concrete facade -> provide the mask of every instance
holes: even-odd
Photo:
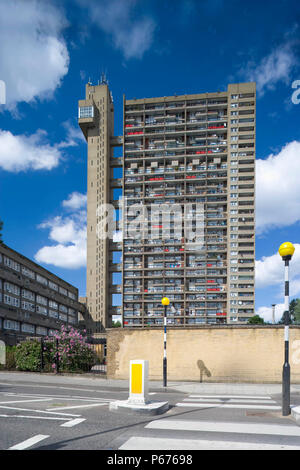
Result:
[[[169,328],[167,332],[167,350],[168,380],[175,381],[246,383],[281,383],[284,358],[284,335],[283,326],[234,326],[216,326],[185,328]],[[113,379],[128,379],[130,360],[140,359],[149,360],[149,380],[162,380],[163,342],[163,331],[153,328],[138,330],[131,328],[126,329],[111,329],[107,331],[107,377]],[[290,331],[290,351],[291,383],[300,383],[300,326],[291,326]]]
[[[0,244],[0,339],[5,341],[7,345],[15,344],[27,337],[43,336],[50,335],[59,330],[61,325],[78,327],[78,317],[84,315],[84,306],[78,301],[78,289],[29,259],[4,244]]]
[[[256,83],[229,84],[225,92],[204,93],[189,95],[132,99],[123,99],[123,136],[114,136],[114,105],[105,76],[98,85],[86,84],[85,99],[79,101],[78,123],[87,141],[87,274],[86,305],[93,332],[101,332],[112,326],[112,315],[122,315],[122,326],[141,328],[163,325],[163,311],[159,300],[167,294],[174,308],[168,312],[168,324],[180,327],[203,324],[246,323],[254,313],[255,207],[255,169]],[[114,189],[121,190],[127,205],[122,206],[122,219],[117,219],[116,230],[122,229],[123,239],[102,239],[98,232],[104,229],[111,215],[100,208],[110,205],[108,212],[118,208],[118,202],[114,197]],[[184,216],[180,223],[171,212],[169,236],[166,236],[164,223],[153,224],[151,216],[152,204],[165,215],[167,206],[177,207]],[[131,213],[139,203],[149,212],[141,224],[141,239],[125,233],[137,214]],[[191,244],[185,229],[190,224],[193,228],[199,218],[203,219],[201,237]],[[123,157],[114,157],[115,146],[123,146]],[[122,304],[114,305],[113,294],[122,294]],[[122,273],[120,284],[113,284],[113,273]],[[122,262],[113,262],[116,251],[122,256]],[[195,216],[201,204],[201,216]]]

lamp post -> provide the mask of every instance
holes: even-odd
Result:
[[[290,376],[289,353],[289,325],[290,321],[289,308],[289,262],[294,254],[295,248],[292,243],[288,242],[284,242],[279,248],[279,253],[283,260],[285,264],[285,282],[284,323],[284,360],[282,376],[282,415],[287,416],[291,413],[290,404]]]
[[[272,304],[272,324],[275,324],[275,310],[276,304]]]
[[[164,347],[163,366],[163,386],[166,387],[167,385],[167,359],[166,342],[167,338],[166,337],[167,317],[167,307],[169,304],[170,303],[169,298],[165,297],[164,297],[161,302],[164,307]]]

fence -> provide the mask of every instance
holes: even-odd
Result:
[[[93,358],[93,362],[80,363],[80,370],[86,373],[106,375],[107,369],[105,353],[106,353],[106,338],[93,338],[91,337],[86,339],[86,344],[88,344],[94,353]],[[61,365],[61,361],[59,355],[59,341],[60,340],[56,339],[54,345],[56,349],[54,354],[55,360],[55,368],[53,372],[59,373],[63,371]],[[43,338],[39,338],[41,345],[40,370],[42,372],[49,372],[45,368],[45,359],[44,342]]]
[[[56,373],[65,372],[73,372],[95,374],[106,376],[107,365],[106,364],[106,338],[87,338],[85,343],[89,345],[92,354],[88,353],[83,355],[77,354],[75,361],[73,355],[70,359],[70,361],[66,361],[66,357],[60,356],[62,347],[58,340],[53,338],[50,346],[51,354],[49,354],[49,341],[41,337],[29,337],[19,343],[35,342],[40,344],[40,347],[33,347],[23,351],[22,362],[20,366],[20,354],[17,361],[17,345],[14,346],[4,345],[5,349],[2,354],[0,364],[0,370],[24,370],[36,372],[52,372]]]

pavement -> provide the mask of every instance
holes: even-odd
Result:
[[[146,450],[155,450],[247,449],[300,450],[300,384],[291,384],[291,394],[292,414],[286,417],[282,415],[281,408],[282,384],[225,383],[169,381],[166,390],[160,381],[149,381],[150,400],[156,402],[167,401],[170,405],[168,411],[157,416],[147,416],[135,413],[110,412],[111,403],[128,399],[129,385],[128,380],[112,380],[100,375],[56,374],[0,371],[0,449],[13,450],[20,449],[59,450],[105,450],[111,452],[121,450],[133,451]]]
[[[0,380],[9,380],[15,383],[27,381],[31,383],[46,384],[71,384],[85,386],[94,386],[98,385],[104,388],[111,389],[119,389],[124,391],[129,389],[129,385],[128,380],[122,380],[108,379],[95,374],[93,376],[86,374],[79,375],[75,374],[56,374],[21,372],[0,371]],[[281,394],[282,390],[282,384],[267,383],[206,383],[179,381],[168,381],[166,390],[192,394],[197,393],[225,394],[249,394],[253,395],[258,394]],[[163,386],[161,381],[149,381],[149,390],[161,391],[166,391]],[[292,408],[292,416],[300,427],[300,403]],[[300,384],[290,384],[290,393],[300,393]]]

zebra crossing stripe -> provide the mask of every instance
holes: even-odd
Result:
[[[178,407],[184,407],[203,408],[212,407],[219,408],[217,407],[224,408],[246,409],[256,409],[273,410],[277,410],[281,409],[281,406],[273,405],[250,404],[245,404],[213,403],[209,402],[204,403],[192,402],[180,402],[175,405]]]
[[[228,422],[202,421],[174,420],[176,419],[162,419],[153,421],[147,424],[144,428],[166,430],[187,431],[206,432],[227,433],[250,434],[278,435],[283,436],[291,436],[300,437],[300,427],[296,425],[286,425],[270,424],[258,423]]]
[[[118,449],[123,450],[190,450],[245,450],[243,449],[252,450],[300,450],[300,445],[293,446],[293,445],[278,444],[260,443],[232,441],[224,441],[192,439],[178,439],[146,437],[139,437],[133,436]]]

